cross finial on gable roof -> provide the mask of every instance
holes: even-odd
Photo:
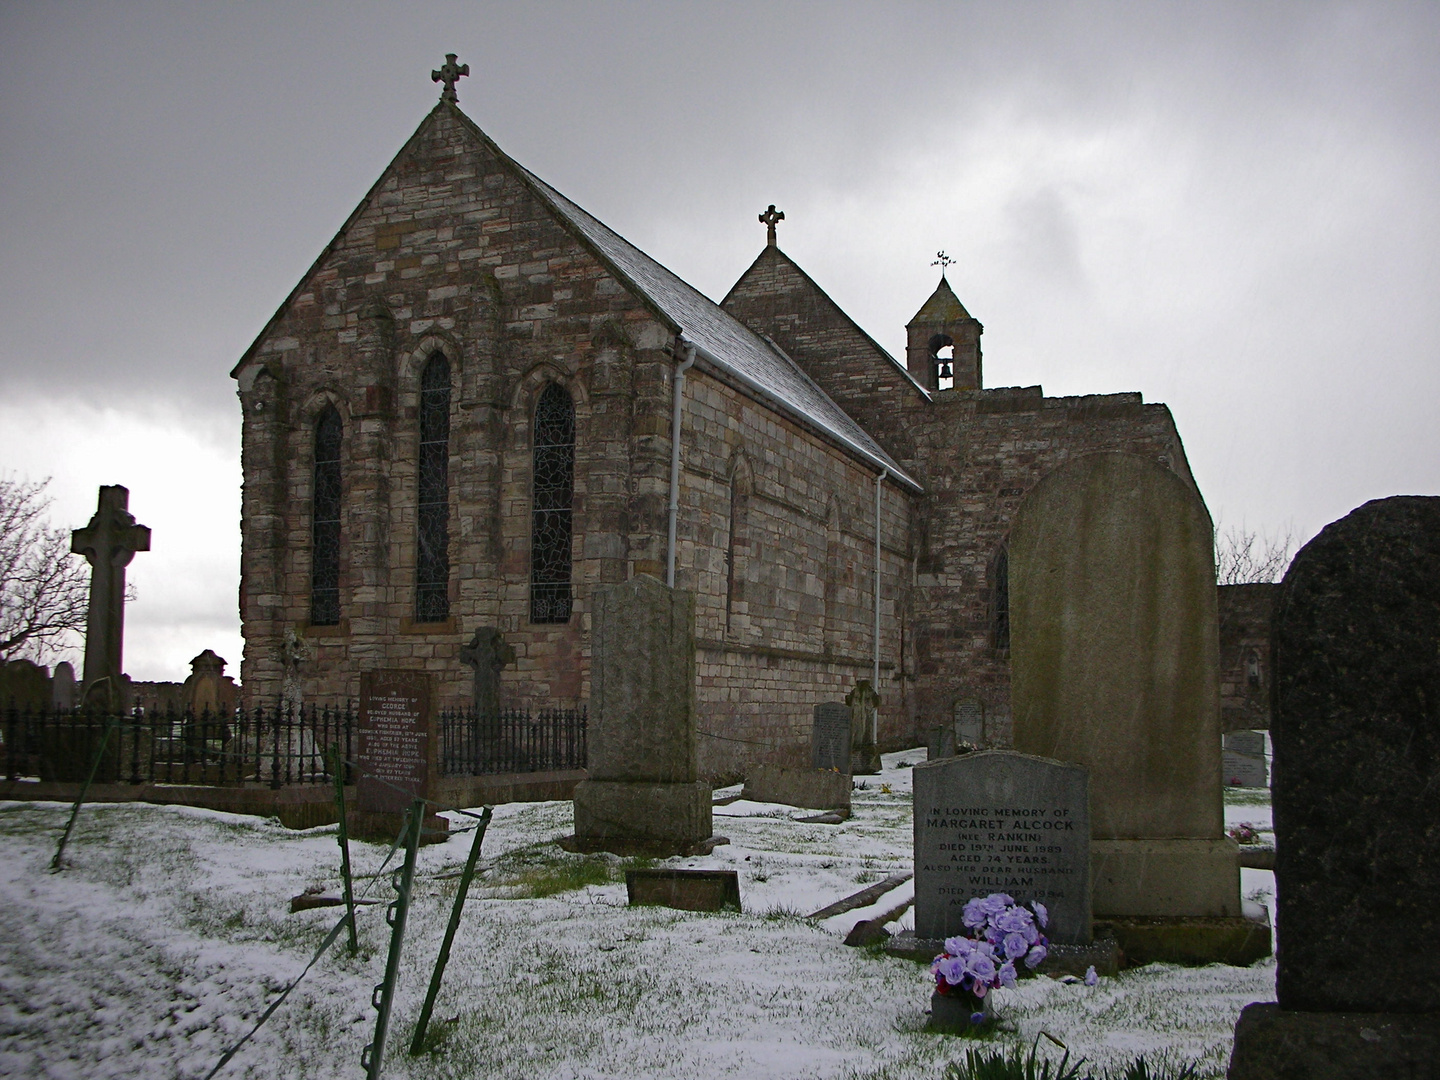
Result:
[[[945,277],[947,267],[957,261],[948,256],[944,250],[941,250],[936,253],[936,258],[930,265],[934,266],[939,265],[942,270],[942,278]]]
[[[446,54],[446,63],[438,70],[432,70],[432,82],[444,82],[444,88],[441,96],[443,100],[458,103],[458,96],[456,90],[456,83],[461,76],[469,76],[469,64],[456,65],[457,54]]]
[[[759,215],[758,220],[767,226],[767,246],[777,246],[777,234],[776,227],[777,223],[785,218],[784,212],[777,210],[775,204],[770,204],[765,212]]]

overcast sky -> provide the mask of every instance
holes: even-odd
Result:
[[[83,525],[101,482],[128,485],[135,515],[154,530],[153,550],[134,561],[125,666],[135,678],[184,678],[189,658],[209,646],[238,666],[239,410],[227,372],[437,98],[429,73],[453,50],[473,73],[460,84],[460,106],[512,156],[718,301],[764,245],[757,213],[773,201],[785,212],[779,243],[886,348],[903,357],[903,326],[935,286],[937,248],[956,258],[949,280],[984,329],[987,386],[1042,384],[1048,394],[1138,391],[1171,407],[1206,502],[1219,524],[1307,537],[1371,497],[1440,491],[1440,4],[755,4],[213,3],[0,2],[0,473],[53,480],[55,524]]]

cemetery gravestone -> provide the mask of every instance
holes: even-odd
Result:
[[[995,749],[914,766],[915,937],[933,941],[967,932],[960,918],[967,900],[1001,891],[1021,902],[1039,900],[1047,906],[1051,921],[1046,933],[1058,944],[1087,944],[1091,939],[1088,784],[1084,767]]]
[[[1278,953],[1276,1003],[1247,1005],[1237,1026],[1230,1076],[1239,1080],[1309,1075],[1332,1077],[1432,1076],[1440,1056],[1440,969],[1433,944],[1440,935],[1440,828],[1435,815],[1436,764],[1440,759],[1440,497],[1397,497],[1370,502],[1326,528],[1297,554],[1279,590],[1273,625],[1274,712],[1272,726]]]
[[[378,670],[361,673],[358,763],[354,827],[359,835],[394,837],[412,800],[429,798],[431,778],[436,774],[437,742],[432,705],[431,675],[424,672],[400,670]],[[444,820],[432,815],[426,819],[427,828],[447,829]]]
[[[881,761],[878,746],[878,717],[879,697],[869,680],[860,680],[845,699],[851,711],[852,725],[852,773],[859,775],[873,775],[881,772]]]
[[[500,709],[499,687],[501,670],[516,660],[515,649],[506,643],[498,628],[485,627],[477,630],[468,643],[460,651],[460,660],[474,669],[473,690],[473,706],[478,716],[497,716]]]
[[[981,703],[973,699],[965,699],[956,703],[954,731],[957,742],[967,743],[976,748],[982,747],[984,743],[984,723]]]
[[[1223,742],[1222,765],[1224,783],[1228,786],[1254,788],[1265,788],[1268,782],[1264,746],[1264,734],[1258,731],[1243,730],[1226,733]]]
[[[821,810],[843,810],[848,812],[851,806],[851,775],[837,771],[806,768],[795,768],[763,763],[752,767],[743,791],[743,798],[760,802],[769,802]]]
[[[647,574],[626,582],[597,588],[593,593],[591,723],[588,733],[588,778],[577,785],[574,795],[575,835],[565,843],[576,850],[649,855],[675,855],[710,850],[719,839],[712,836],[711,786],[698,779],[695,679],[694,595],[667,587]]]
[[[1211,520],[1197,493],[1180,477],[1144,457],[1100,452],[1074,459],[1037,483],[1017,512],[1008,547],[1014,744],[1017,751],[1082,764],[1089,770],[1093,901],[1096,918],[1239,918],[1239,849],[1223,832],[1218,684],[1217,606]],[[1217,948],[1244,928],[1213,926]]]
[[[837,771],[849,775],[851,766],[851,716],[849,707],[842,703],[828,702],[814,705],[812,735],[812,765],[816,769]]]
[[[87,616],[84,669],[84,687],[86,691],[102,679],[108,679],[112,707],[118,707],[122,672],[123,634],[126,568],[137,552],[150,550],[150,528],[138,524],[128,510],[128,488],[115,486],[100,486],[97,510],[86,527],[72,532],[72,552],[83,555],[92,567]]]
[[[76,682],[72,665],[68,662],[63,661],[55,666],[51,681],[52,689],[52,706],[59,711],[73,709],[76,703]]]

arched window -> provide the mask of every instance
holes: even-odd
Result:
[[[751,481],[748,464],[743,457],[737,457],[731,472],[730,511],[725,561],[726,581],[725,630],[727,638],[731,635],[737,606],[744,604],[746,597],[746,558],[748,554],[748,499]]]
[[[533,446],[531,573],[531,622],[561,624],[569,622],[572,607],[571,576],[572,507],[574,470],[575,419],[572,400],[563,387],[550,383],[541,394],[535,410]]]
[[[992,636],[994,647],[997,651],[1007,653],[1010,647],[1010,623],[1008,569],[1008,544],[1002,544],[992,563],[991,580]]]
[[[326,407],[316,422],[314,442],[314,477],[312,507],[312,587],[311,624],[318,626],[338,625],[340,618],[339,580],[339,554],[341,503],[341,452],[343,425],[338,412],[333,405]]]
[[[422,373],[420,398],[415,622],[439,622],[448,618],[448,523],[449,501],[448,472],[450,403],[451,392],[449,363],[442,353],[436,352],[429,359]]]

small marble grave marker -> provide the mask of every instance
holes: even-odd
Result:
[[[961,918],[967,900],[997,892],[1009,893],[1018,902],[1041,900],[1050,912],[1049,938],[1057,944],[1087,944],[1091,938],[1089,851],[1088,774],[1084,767],[1008,751],[982,751],[914,767],[915,938],[938,939],[965,933]]]
[[[1242,730],[1227,733],[1223,738],[1222,773],[1224,785],[1234,787],[1261,788],[1266,787],[1268,782],[1264,748],[1264,734],[1258,731]]]
[[[812,737],[812,762],[815,769],[834,770],[848,774],[851,767],[851,736],[852,722],[850,708],[842,702],[826,702],[814,705]]]
[[[435,751],[429,674],[420,671],[380,670],[361,673],[359,724],[359,774],[356,797],[360,813],[401,815],[415,798],[427,798]]]

